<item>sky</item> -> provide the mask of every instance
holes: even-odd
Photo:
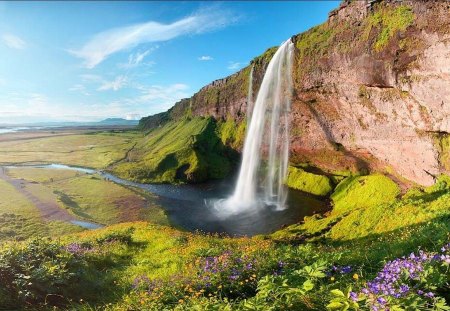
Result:
[[[218,2],[213,1],[135,2],[52,2],[33,1],[29,2],[0,2],[0,123],[18,123],[60,121],[96,121],[111,117],[135,119],[167,110],[180,99],[191,96],[203,86],[214,80],[225,77],[248,65],[250,61],[270,47],[279,45],[290,37],[325,21],[329,11],[337,7],[340,1],[261,1],[240,1]]]

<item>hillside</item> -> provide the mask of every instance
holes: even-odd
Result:
[[[291,160],[293,166],[300,166],[311,172],[322,172],[333,175],[364,174],[371,172],[381,172],[408,186],[412,184],[431,185],[440,174],[449,172],[448,140],[450,129],[450,116],[449,61],[450,17],[448,3],[440,1],[344,1],[338,9],[332,12],[326,22],[292,38],[296,47],[293,75],[295,94],[292,105]],[[141,128],[151,129],[170,120],[175,121],[187,114],[195,116],[211,116],[219,122],[234,122],[238,124],[246,120],[248,79],[251,67],[254,67],[253,94],[257,92],[267,65],[276,48],[272,48],[254,59],[249,66],[226,78],[215,81],[203,88],[191,98],[182,100],[167,112],[142,119],[140,123]],[[240,150],[240,145],[229,146]]]

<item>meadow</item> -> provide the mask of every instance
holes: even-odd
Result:
[[[33,135],[10,140],[4,139],[0,143],[0,164],[4,165],[32,163],[55,163],[102,169],[122,160],[134,145],[136,138],[142,137],[142,133],[133,131],[116,131],[77,133],[76,131],[72,134],[64,134],[47,137],[33,137]]]
[[[167,219],[161,208],[153,203],[153,198],[147,193],[134,189],[123,187],[105,179],[98,175],[91,175],[72,170],[19,166],[4,169],[0,181],[1,185],[0,206],[1,240],[20,240],[35,236],[56,236],[85,230],[72,221],[81,221],[103,226],[127,221],[150,220],[156,223],[167,223]]]
[[[251,237],[232,237],[221,234],[190,232],[171,227],[167,217],[152,195],[139,189],[121,186],[98,175],[65,169],[40,168],[20,166],[3,169],[0,181],[0,241],[0,305],[5,309],[83,310],[380,310],[450,310],[447,306],[450,257],[448,244],[450,227],[450,179],[444,175],[431,187],[413,187],[404,194],[398,185],[384,175],[350,176],[333,180],[292,168],[287,182],[298,188],[329,199],[333,208],[329,212],[308,217],[301,222],[270,234]],[[209,119],[194,119],[171,124],[153,131],[141,141],[137,132],[105,132],[1,142],[3,161],[16,164],[51,163],[64,159],[62,163],[116,170],[144,161],[141,165],[154,165],[147,161],[171,154],[188,154],[196,145],[189,145],[189,134],[184,143],[173,144],[170,139],[161,139],[167,131],[194,129],[200,135],[220,135],[223,125],[214,126]],[[88,230],[72,223],[72,219],[105,226],[96,230]],[[15,151],[27,156],[6,160],[5,155]],[[306,176],[301,184],[297,184],[297,175]],[[84,157],[91,154],[97,155],[92,160]]]

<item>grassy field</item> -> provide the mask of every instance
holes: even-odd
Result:
[[[136,137],[137,138],[143,135],[137,132],[128,131],[126,132],[105,132],[77,135],[71,135],[30,139],[24,139],[12,141],[0,141],[0,164],[41,163],[56,163],[102,169],[124,158],[129,150],[134,146]]]
[[[163,211],[157,206],[152,205],[151,198],[127,188],[118,185],[94,175],[87,175],[76,171],[55,169],[29,168],[10,168],[7,173],[13,180],[22,180],[24,190],[30,193],[43,204],[56,203],[59,208],[68,212],[75,219],[106,225],[127,221],[145,220],[157,223],[167,223],[167,219]],[[1,184],[0,195],[1,234],[0,238],[4,239],[15,238],[26,238],[39,235],[46,236],[81,231],[80,227],[71,224],[66,221],[48,220],[42,219],[40,210],[28,199],[7,182],[0,179]]]
[[[5,181],[0,179],[0,240],[17,239],[23,239],[35,236],[49,236],[65,234],[81,231],[81,228],[74,225],[58,221],[44,221],[41,217],[39,210],[28,200],[11,185]]]

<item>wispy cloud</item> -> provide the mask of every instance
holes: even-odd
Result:
[[[112,54],[121,51],[135,47],[143,43],[167,41],[183,35],[196,34],[204,33],[225,27],[237,21],[239,17],[224,10],[218,10],[216,6],[198,11],[191,15],[169,24],[165,24],[153,21],[108,30],[95,35],[79,49],[69,51],[71,54],[84,60],[84,65],[88,68],[92,68],[99,64]]]
[[[237,70],[241,68],[244,64],[245,63],[230,61],[229,60],[227,68],[230,70]]]
[[[112,101],[108,102],[87,97],[90,102],[77,102],[76,104],[64,103],[57,99],[53,99],[42,93],[0,93],[0,123],[8,123],[46,121],[52,120],[55,121],[92,121],[99,120],[110,117],[120,117],[130,119],[138,119],[142,116],[146,116],[166,110],[179,100],[190,96],[188,85],[180,83],[165,85],[137,85],[134,94],[127,97],[117,97]],[[75,84],[71,89],[76,90],[83,89]]]
[[[15,35],[8,33],[6,33],[2,35],[1,38],[4,44],[10,48],[15,49],[24,49],[26,46],[26,42],[19,37]]]
[[[80,84],[76,84],[74,85],[68,89],[69,91],[74,92],[78,92],[84,95],[89,96],[90,94],[86,89],[86,87],[84,85]]]
[[[190,88],[186,85],[181,83],[176,83],[178,84],[174,84],[166,86],[155,85],[149,86],[140,86],[139,88],[143,94],[137,98],[138,101],[145,102],[149,102],[162,101],[168,103],[173,104],[177,101],[188,96],[186,91]]]
[[[145,58],[145,57],[158,48],[160,46],[156,46],[143,52],[141,52],[131,53],[128,58],[128,62],[127,63],[119,64],[119,67],[127,69],[129,69],[137,67],[141,64],[142,64]],[[154,63],[153,61],[149,61],[144,64],[151,65],[155,64]]]
[[[209,56],[202,56],[197,59],[200,61],[210,61],[214,59],[213,57]]]
[[[114,80],[110,81],[103,81],[102,84],[97,90],[101,91],[112,90],[116,91],[124,87],[127,83],[127,77],[122,75],[118,75]]]

